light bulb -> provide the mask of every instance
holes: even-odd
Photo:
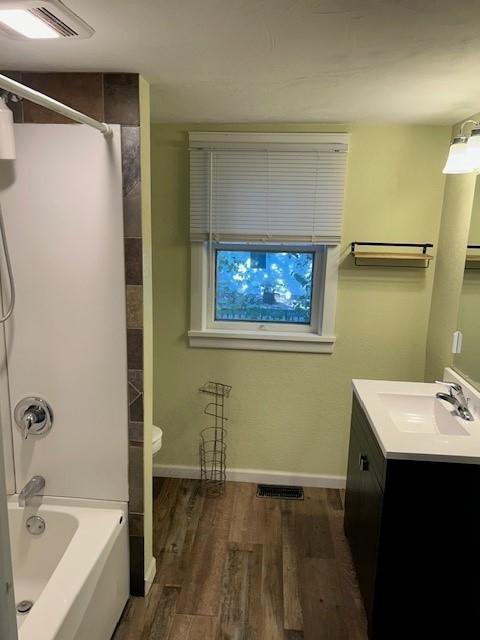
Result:
[[[27,10],[19,9],[5,9],[0,11],[0,21],[8,27],[25,37],[36,39],[43,39],[58,38],[59,34],[51,27],[42,20],[38,18]]]

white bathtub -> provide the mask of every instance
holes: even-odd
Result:
[[[10,496],[8,504],[10,537],[14,578],[15,601],[29,600],[35,603],[27,614],[17,616],[19,640],[109,640],[128,598],[129,588],[127,504],[76,499],[36,498],[24,509],[18,508],[18,496]],[[46,523],[45,533],[35,536],[27,531],[26,522],[31,515],[40,515]]]

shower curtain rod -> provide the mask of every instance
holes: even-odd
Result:
[[[4,75],[0,75],[0,88],[58,113],[72,120],[92,127],[103,133],[104,136],[112,136],[112,131],[109,125],[103,122],[98,121],[48,96],[26,86]]]

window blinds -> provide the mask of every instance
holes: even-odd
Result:
[[[208,146],[208,140],[202,139],[196,147],[191,138],[190,161],[190,223],[191,239],[237,242],[276,242],[339,243],[341,235],[348,136],[339,134],[340,142],[331,142],[332,134],[326,134],[327,142],[318,141],[324,134],[315,134],[316,144],[288,143],[283,135],[281,144],[255,142],[255,136],[250,135],[253,141],[248,143],[229,142]]]

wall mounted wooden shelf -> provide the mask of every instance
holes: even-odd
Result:
[[[428,248],[432,248],[434,244],[426,243],[422,244],[406,243],[358,242],[356,241],[351,243],[351,254],[354,258],[355,266],[376,266],[405,267],[415,268],[418,263],[423,265],[416,268],[427,268],[434,256],[426,251]],[[383,251],[378,249],[382,247],[397,247],[405,250],[403,251]],[[398,264],[381,265],[377,264],[371,264],[377,261],[387,261],[390,263],[398,262]],[[371,250],[359,250],[359,247],[371,247]],[[417,251],[412,250],[417,248]]]
[[[466,266],[469,264],[476,263],[480,263],[480,245],[475,245],[467,245],[466,264],[465,269],[476,270],[480,269],[480,266]]]

